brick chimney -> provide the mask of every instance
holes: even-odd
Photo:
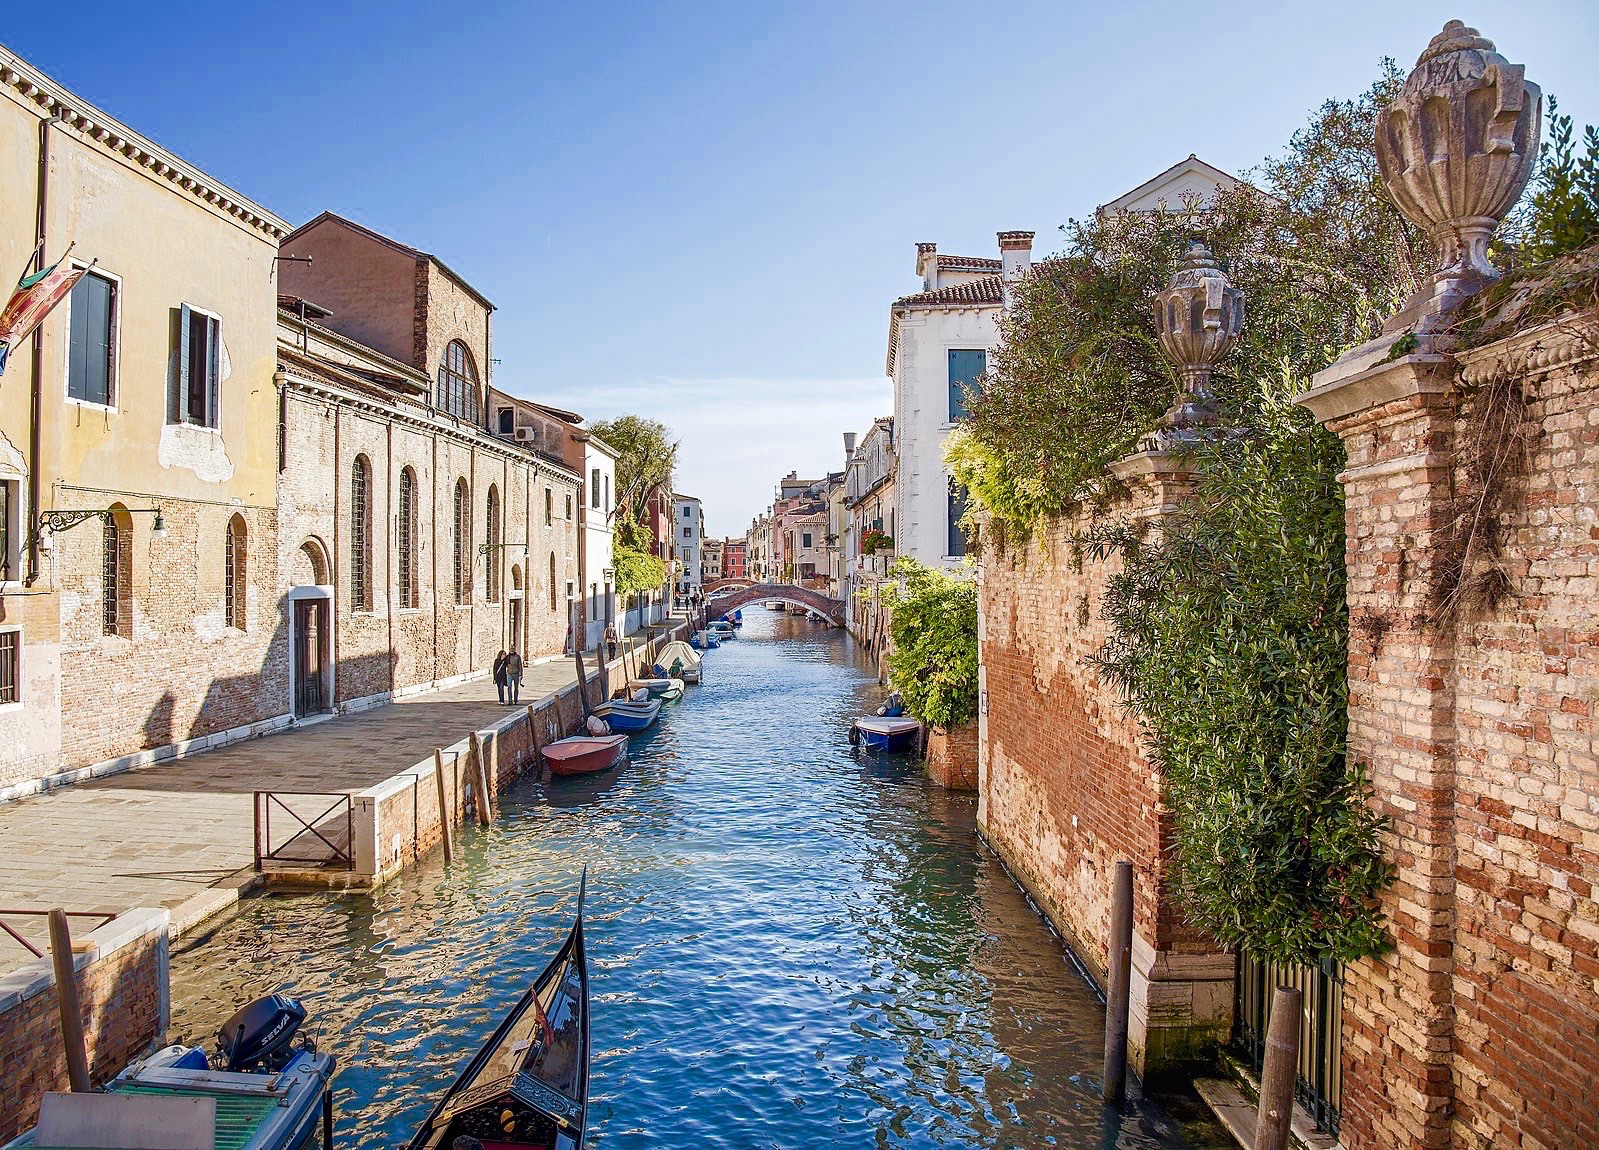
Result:
[[[1004,304],[1008,308],[1012,302],[1014,287],[1030,269],[1032,262],[1031,251],[1035,233],[1028,231],[1005,231],[997,233],[1001,265],[1001,276]]]
[[[935,290],[938,286],[937,244],[930,242],[917,243],[916,274],[923,279],[924,291]]]

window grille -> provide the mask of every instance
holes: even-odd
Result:
[[[370,473],[365,456],[357,456],[352,466],[350,527],[351,531],[350,597],[352,609],[359,611],[371,610],[372,604],[371,566]]]
[[[21,631],[12,630],[0,632],[0,704],[12,704],[20,701],[20,665]]]
[[[491,484],[487,499],[487,516],[485,541],[487,545],[486,560],[486,575],[487,597],[490,602],[500,601],[501,583],[501,565],[500,552],[501,532],[499,498],[497,488]]]
[[[228,625],[242,631],[246,629],[247,579],[247,553],[246,532],[242,520],[236,515],[229,523],[226,535],[225,560],[225,614]]]
[[[398,589],[400,605],[407,608],[416,607],[415,563],[415,480],[410,468],[402,470],[399,484],[397,545],[398,557]]]
[[[475,423],[478,418],[478,377],[472,357],[465,344],[458,340],[452,340],[447,346],[440,361],[437,383],[437,406],[440,410]]]
[[[470,588],[470,553],[467,535],[469,528],[469,509],[467,488],[464,479],[459,479],[455,489],[452,533],[454,589],[455,602],[460,606],[469,602]]]

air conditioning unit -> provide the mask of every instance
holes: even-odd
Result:
[[[538,439],[536,429],[528,426],[517,426],[514,430],[514,436],[516,441],[520,443],[536,443]]]

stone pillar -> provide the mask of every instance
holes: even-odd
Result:
[[[1455,882],[1454,691],[1451,635],[1429,624],[1450,518],[1453,418],[1449,363],[1442,355],[1420,354],[1326,371],[1299,401],[1343,439],[1348,455],[1345,483],[1349,615],[1349,755],[1369,769],[1378,807],[1390,823],[1383,846],[1397,877],[1381,898],[1394,949],[1382,957],[1347,967],[1344,1000],[1344,1091],[1341,1129],[1347,1147],[1427,1147],[1448,1145],[1453,1012],[1451,992]]]

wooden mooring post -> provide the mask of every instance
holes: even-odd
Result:
[[[1130,995],[1131,952],[1133,927],[1133,868],[1130,862],[1123,860],[1116,863],[1111,902],[1111,929],[1107,959],[1107,993],[1102,1097],[1106,1102],[1119,1103],[1125,1099]]]
[[[488,773],[485,760],[484,745],[479,732],[474,731],[470,733],[470,752],[473,765],[473,785],[476,815],[480,826],[487,827],[492,823],[491,797],[488,787]]]
[[[73,1092],[87,1092],[91,1090],[81,1004],[76,977],[76,967],[67,915],[62,908],[54,908],[48,912],[48,926],[63,1044],[65,1051],[70,1087]]]
[[[1267,1027],[1254,1150],[1288,1150],[1299,1055],[1302,1002],[1302,993],[1297,987],[1280,986],[1275,989],[1271,1014]]]
[[[452,834],[450,822],[450,809],[441,748],[435,748],[434,755],[435,775],[439,801],[442,842],[446,863],[453,861],[453,853]]]

